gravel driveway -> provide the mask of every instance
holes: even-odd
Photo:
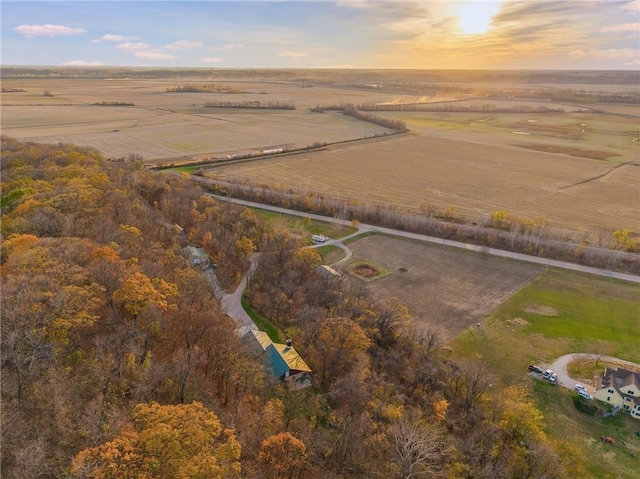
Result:
[[[562,356],[557,359],[548,367],[558,374],[557,384],[567,388],[573,389],[574,385],[576,384],[577,380],[570,377],[567,372],[567,368],[568,364],[575,360],[584,359],[597,359],[599,355],[584,353],[575,353]],[[635,363],[608,356],[600,356],[600,361],[622,367],[627,367],[636,370],[640,370],[640,364]],[[585,385],[591,395],[594,391],[594,384],[588,383]]]

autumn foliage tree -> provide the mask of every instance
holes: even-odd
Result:
[[[223,479],[239,477],[240,469],[240,446],[235,437],[234,431],[223,429],[216,415],[199,403],[195,402],[187,405],[138,404],[133,411],[131,424],[126,425],[117,437],[103,445],[83,450],[74,458],[72,466],[72,476],[76,478],[112,479],[155,478],[174,479],[200,478]]]
[[[305,444],[289,432],[283,432],[269,437],[262,442],[258,456],[258,459],[265,468],[270,479],[285,478],[293,478],[296,471],[301,472],[307,459],[307,452]]]
[[[371,344],[371,342],[362,329],[355,321],[345,318],[329,318],[323,321],[310,347],[309,354],[309,360],[313,366],[315,374],[320,385],[323,389],[327,390],[332,382],[360,366],[366,365],[367,359],[364,353]]]
[[[1,311],[2,475],[19,478],[89,477],[102,478],[239,477],[254,479],[269,477],[323,478],[406,477],[564,477],[565,462],[577,462],[565,444],[562,462],[545,434],[535,404],[520,389],[490,398],[484,370],[458,365],[445,354],[435,331],[412,334],[409,312],[396,298],[376,298],[355,277],[325,278],[316,268],[324,259],[281,226],[266,224],[252,210],[210,197],[186,179],[144,170],[138,163],[108,163],[94,150],[61,144],[45,146],[2,138]],[[313,370],[312,387],[298,392],[271,380],[261,360],[250,354],[212,291],[212,274],[225,290],[234,290],[251,263],[248,297],[256,311],[290,333],[297,350]],[[185,244],[202,245],[218,267],[203,274],[181,256]],[[222,424],[236,424],[238,435],[225,429]]]

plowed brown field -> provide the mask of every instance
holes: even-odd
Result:
[[[210,171],[216,178],[255,181],[270,184],[286,185],[331,196],[362,201],[389,203],[417,212],[422,204],[434,204],[442,210],[452,206],[465,217],[481,220],[493,211],[504,210],[516,215],[532,218],[544,215],[551,226],[578,231],[612,231],[619,228],[640,229],[640,167],[629,164],[612,170],[612,165],[602,161],[534,151],[501,144],[491,145],[451,139],[409,134],[374,142],[333,147],[321,152],[302,154],[291,157],[220,167]],[[588,183],[577,183],[606,174]]]

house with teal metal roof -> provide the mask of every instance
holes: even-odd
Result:
[[[286,344],[274,343],[264,331],[251,330],[244,335],[243,339],[252,351],[261,357],[268,370],[277,378],[285,382],[295,389],[302,389],[311,385],[310,375],[311,370],[307,364],[293,347],[291,340],[287,340]]]

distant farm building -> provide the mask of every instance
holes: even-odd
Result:
[[[243,335],[243,339],[253,353],[261,357],[268,370],[277,378],[285,382],[293,389],[301,389],[311,386],[310,374],[311,370],[293,347],[290,340],[287,340],[287,344],[274,343],[264,331],[252,330]]]

